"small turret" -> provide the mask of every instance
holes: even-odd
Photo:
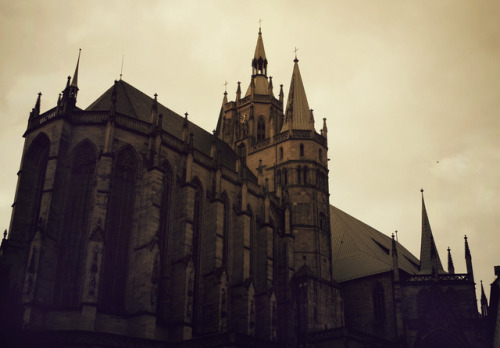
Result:
[[[238,83],[236,94],[236,103],[238,107],[241,97],[241,85],[240,87],[241,82],[239,80],[238,82],[237,85]]]
[[[188,141],[189,127],[188,118],[188,114],[186,111],[185,116],[183,123],[182,134],[182,138],[183,142],[187,143]]]
[[[464,236],[465,246],[465,256],[467,272],[470,276],[472,281],[474,281],[473,269],[472,264],[472,260],[471,253],[469,248],[468,239],[466,235]]]
[[[448,272],[449,274],[453,274],[455,273],[454,266],[453,262],[450,248],[448,246],[447,252],[448,250]]]
[[[35,105],[30,114],[30,115],[29,119],[31,120],[32,119],[39,116],[40,114],[41,97],[42,93],[40,92],[39,91],[38,96]]]
[[[323,126],[321,131],[321,135],[326,139],[327,139],[327,134],[328,130],[327,129],[326,118],[323,118]]]
[[[270,96],[273,97],[274,97],[273,90],[272,76],[269,77],[268,91]]]
[[[155,92],[153,102],[152,104],[150,122],[153,124],[151,125],[155,125],[157,120],[157,116],[158,104],[157,100],[158,94],[156,93]]]
[[[483,317],[487,317],[488,315],[488,301],[486,296],[485,293],[483,285],[483,281],[481,279],[481,313]]]
[[[80,60],[81,49],[80,48],[74,75],[72,81],[70,76],[68,76],[66,86],[63,92],[61,101],[62,111],[65,114],[71,112],[74,108],[76,104],[77,96],[79,90],[78,85],[79,59]]]

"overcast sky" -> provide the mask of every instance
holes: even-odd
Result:
[[[159,102],[180,114],[187,111],[191,120],[210,132],[215,128],[226,81],[230,100],[234,100],[237,82],[241,80],[243,91],[248,87],[260,19],[270,75],[276,88],[282,83],[287,97],[292,71],[295,46],[310,108],[314,109],[317,131],[323,117],[327,117],[331,203],[389,236],[397,229],[399,240],[418,258],[420,253],[421,207],[420,189],[424,187],[427,210],[441,260],[446,268],[447,247],[451,247],[456,273],[466,272],[464,257],[464,235],[468,234],[477,285],[483,279],[487,293],[494,278],[493,265],[500,265],[499,221],[500,183],[500,0],[441,0],[236,1],[0,1],[0,228],[8,229],[27,120],[38,93],[42,92],[42,111],[53,108],[68,76],[73,74],[79,47],[83,50],[80,63],[78,106],[85,109],[118,79],[124,55],[123,79],[150,96],[157,92]]]

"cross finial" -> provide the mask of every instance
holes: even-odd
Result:
[[[298,62],[297,55],[297,51],[299,50],[296,46],[294,50],[295,57],[294,62]]]
[[[157,99],[158,94],[156,93],[154,95],[156,101]]]
[[[188,113],[186,111],[185,115],[185,119],[188,119]]]
[[[261,34],[261,27],[262,19],[259,19],[258,23],[259,21],[259,34]]]
[[[120,75],[120,80],[122,80],[123,67],[124,63],[124,54],[122,54],[122,61]]]
[[[226,80],[224,84],[225,89],[225,93],[227,93],[227,87],[228,83]]]

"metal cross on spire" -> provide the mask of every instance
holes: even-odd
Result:
[[[225,89],[225,93],[227,93],[227,87],[228,83],[226,80],[224,84]]]
[[[258,23],[259,21],[259,33],[261,33],[261,27],[262,19],[259,19]]]
[[[297,56],[297,51],[299,50],[296,46],[294,50],[295,57],[294,61],[298,61]]]

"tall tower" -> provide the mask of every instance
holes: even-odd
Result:
[[[300,71],[297,57],[295,57],[285,114],[283,111],[283,84],[280,89],[279,100],[274,97],[272,77],[268,77],[268,61],[265,53],[261,30],[259,30],[255,53],[251,63],[252,73],[249,85],[243,98],[239,82],[235,101],[227,102],[225,94],[217,129],[218,136],[236,150],[241,160],[257,177],[265,192],[273,197],[274,208],[283,213],[282,228],[274,238],[274,246],[276,250],[275,265],[275,285],[278,304],[278,316],[285,319],[278,324],[281,338],[285,336],[287,341],[305,342],[309,332],[340,326],[341,322],[340,297],[339,292],[333,285],[331,269],[331,236],[330,229],[327,154],[327,132],[325,119],[320,133],[315,132],[313,111],[309,107]]]

